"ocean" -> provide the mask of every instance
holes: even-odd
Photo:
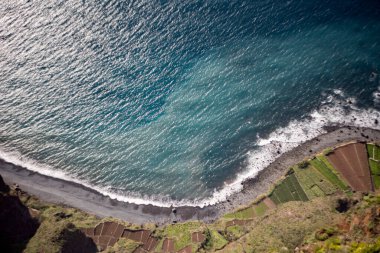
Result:
[[[138,1],[54,0],[2,0],[0,4],[0,158],[44,174],[80,183],[119,200],[163,206],[180,205],[203,206],[225,200],[229,195],[242,189],[242,181],[253,177],[281,154],[326,131],[325,126],[347,125],[380,128],[380,47],[380,1],[376,0],[312,0],[294,1],[266,0],[196,1],[142,0]]]

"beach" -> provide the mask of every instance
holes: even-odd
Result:
[[[380,131],[368,128],[348,127],[329,127],[326,133],[303,143],[297,147],[283,154],[266,168],[259,172],[257,176],[243,182],[243,190],[228,197],[227,201],[221,202],[214,205],[202,207],[181,206],[179,207],[162,207],[150,205],[139,205],[131,203],[122,202],[103,195],[92,189],[79,184],[43,175],[36,172],[29,171],[28,169],[0,160],[0,173],[8,185],[17,184],[21,190],[25,191],[35,196],[44,201],[77,208],[100,217],[107,217],[109,216],[137,224],[150,223],[159,224],[157,225],[190,220],[201,220],[205,222],[212,222],[222,215],[239,207],[250,204],[263,194],[267,193],[280,178],[285,175],[289,168],[295,164],[316,154],[324,149],[352,141],[380,142]]]

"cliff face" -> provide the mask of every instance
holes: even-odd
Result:
[[[17,250],[15,249],[19,248],[23,248],[23,245],[34,235],[38,228],[39,224],[37,219],[33,218],[29,209],[29,208],[24,205],[17,196],[10,195],[10,189],[4,182],[0,175],[0,242],[1,246],[9,251]]]
[[[73,224],[74,223],[86,226],[88,221],[92,225],[97,219],[81,212],[76,210],[62,207],[58,207],[51,204],[47,204],[27,194],[17,187],[10,187],[6,185],[0,174],[0,252],[13,252],[38,253],[42,252],[50,253],[54,252],[69,253],[90,253],[98,251],[95,243]]]

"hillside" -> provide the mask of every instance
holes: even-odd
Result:
[[[255,200],[251,205],[236,208],[234,212],[225,215],[212,223],[194,221],[158,226],[154,224],[137,225],[110,218],[102,219],[76,209],[44,202],[24,192],[16,186],[7,187],[1,179],[0,226],[1,252],[96,252],[100,251],[111,252],[198,252],[380,252],[380,192],[380,147],[374,144],[353,142],[326,150],[310,159],[294,165],[288,171],[273,187],[268,193]]]

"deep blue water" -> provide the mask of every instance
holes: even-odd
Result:
[[[53,1],[0,1],[0,153],[3,158],[49,175],[74,179],[120,199],[138,202],[142,199],[170,203],[181,200],[195,204],[217,201],[239,188],[240,181],[255,174],[278,155],[275,144],[280,142],[283,152],[320,133],[325,125],[344,124],[379,127],[372,122],[379,116],[380,70],[380,1],[372,0],[235,1],[95,1],[89,0]]]

